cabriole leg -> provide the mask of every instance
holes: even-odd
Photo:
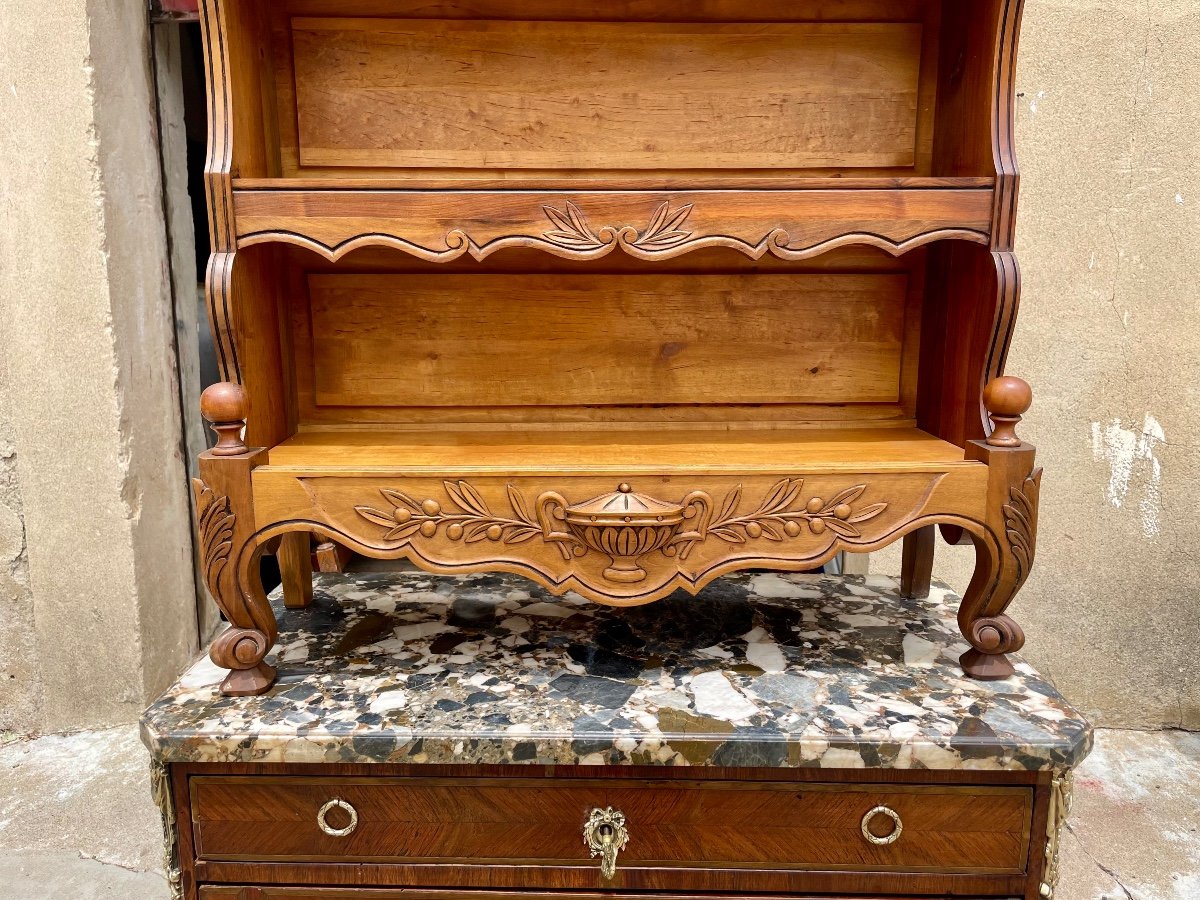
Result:
[[[1006,654],[1020,650],[1025,640],[1021,627],[1004,613],[1029,575],[1035,552],[1039,492],[1042,471],[1034,467],[1036,449],[1017,438],[1015,427],[1032,402],[1032,391],[1024,381],[1006,376],[989,383],[983,398],[995,428],[987,441],[970,443],[967,454],[989,466],[986,535],[973,535],[977,556],[976,570],[959,610],[959,626],[973,648],[961,656],[962,667],[969,676],[983,680],[999,680],[1013,675],[1013,667]]]
[[[228,696],[258,695],[268,690],[275,679],[275,669],[263,662],[277,639],[277,622],[259,583],[244,583],[250,578],[257,578],[257,568],[240,566],[239,561],[253,553],[254,523],[251,472],[265,457],[264,451],[247,448],[241,438],[246,412],[245,396],[239,385],[224,382],[207,389],[202,398],[202,411],[219,437],[216,447],[199,457],[200,478],[193,481],[197,509],[199,543],[206,586],[232,626],[216,638],[209,653],[215,664],[232,670],[221,686],[222,693]]]

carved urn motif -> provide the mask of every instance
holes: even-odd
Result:
[[[633,491],[631,485],[623,482],[616,491],[579,504],[565,507],[564,518],[573,535],[589,548],[608,555],[614,563],[603,572],[605,577],[618,583],[635,583],[644,580],[648,574],[638,563],[639,558],[651,552],[664,549],[672,541],[685,517],[684,504],[665,502]]]

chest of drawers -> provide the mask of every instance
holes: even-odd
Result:
[[[1027,896],[1027,885],[1041,877],[1043,841],[1032,840],[1038,781],[961,776],[948,780],[833,771],[814,781],[754,769],[692,773],[636,768],[618,771],[557,769],[530,774],[518,767],[498,768],[487,778],[468,770],[332,767],[259,767],[233,776],[185,766],[190,838],[197,881],[368,886],[421,887],[442,889],[710,893],[848,893]],[[584,837],[590,815],[613,811],[628,841],[614,856],[613,876],[606,877]],[[221,887],[199,896],[225,896]]]
[[[611,606],[638,606],[745,569],[810,570],[841,552],[867,552],[904,539],[907,594],[925,592],[936,530],[977,547],[977,575],[960,609],[964,671],[979,679],[1007,678],[1024,634],[1005,611],[1033,564],[1040,471],[1013,427],[1032,401],[1028,384],[1002,375],[1021,290],[1012,241],[1018,182],[1011,125],[1021,0],[797,0],[788,4],[465,0],[207,0],[202,4],[210,95],[209,203],[214,251],[206,293],[224,382],[206,393],[203,410],[221,436],[195,484],[207,584],[234,628],[212,648],[230,695],[266,692],[276,675],[265,661],[278,627],[256,576],[259,555],[278,552],[293,606],[308,603],[312,535],[370,557],[408,560],[434,573],[507,572]]]
[[[219,670],[201,662],[146,713],[143,735],[154,756],[178,895],[185,898],[474,898],[606,896],[620,900],[660,897],[828,896],[1046,898],[1053,890],[1058,830],[1066,813],[1070,771],[1090,749],[1091,728],[1025,663],[1008,680],[988,686],[963,677],[957,668],[956,597],[936,586],[929,601],[905,600],[894,581],[772,575],[727,576],[698,593],[630,612],[610,609],[571,595],[558,599],[514,576],[387,575],[318,576],[313,606],[303,611],[274,607],[281,618],[277,685],[261,697],[222,697]]]

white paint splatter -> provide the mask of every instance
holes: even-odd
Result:
[[[1150,539],[1160,534],[1162,465],[1156,455],[1157,448],[1166,443],[1165,432],[1155,417],[1147,413],[1140,432],[1123,427],[1120,420],[1114,419],[1110,425],[1103,426],[1098,421],[1091,424],[1093,457],[1098,461],[1106,461],[1110,467],[1110,477],[1106,492],[1107,499],[1116,508],[1121,509],[1128,499],[1135,472],[1141,476],[1142,496],[1138,506],[1143,533]]]
[[[1036,114],[1038,111],[1038,101],[1045,97],[1045,91],[1039,91],[1035,98],[1030,102],[1029,106],[1031,114]]]
[[[1177,193],[1175,197],[1175,202],[1180,205],[1185,205],[1185,200],[1183,193]]]
[[[1144,489],[1144,494],[1139,505],[1139,509],[1144,534],[1149,538],[1157,537],[1161,530],[1160,523],[1162,504],[1161,484],[1162,474],[1161,464],[1156,457],[1151,457],[1151,476]]]

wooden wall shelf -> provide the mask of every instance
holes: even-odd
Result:
[[[618,250],[644,261],[670,259],[699,249],[728,248],[755,260],[769,254],[789,262],[810,259],[837,248],[860,245],[898,255],[937,240],[955,239],[988,244],[994,194],[991,190],[908,187],[761,191],[592,192],[588,193],[384,191],[236,191],[233,198],[239,248],[270,242],[296,244],[335,262],[356,249],[378,246],[401,250],[429,262],[446,262],[468,255],[479,262],[503,249],[537,249],[566,259],[595,260]]]
[[[1013,429],[1032,400],[1027,384],[1002,376],[1019,300],[1020,274],[1012,248],[1017,186],[1011,115],[1020,0],[804,0],[769,7],[742,0],[607,2],[479,0],[205,0],[202,13],[210,71],[209,206],[214,247],[206,290],[224,382],[205,396],[205,413],[222,437],[196,482],[207,582],[233,626],[213,647],[231,694],[267,691],[274,675],[263,662],[277,629],[254,573],[260,553],[278,550],[293,605],[306,604],[312,534],[379,558],[407,558],[435,572],[510,571],[612,606],[645,603],[743,567],[803,569],[844,550],[867,551],[905,538],[906,590],[926,591],[935,526],[977,546],[978,572],[961,608],[966,671],[979,678],[1005,677],[1024,636],[1005,612],[1033,562],[1040,469]]]

